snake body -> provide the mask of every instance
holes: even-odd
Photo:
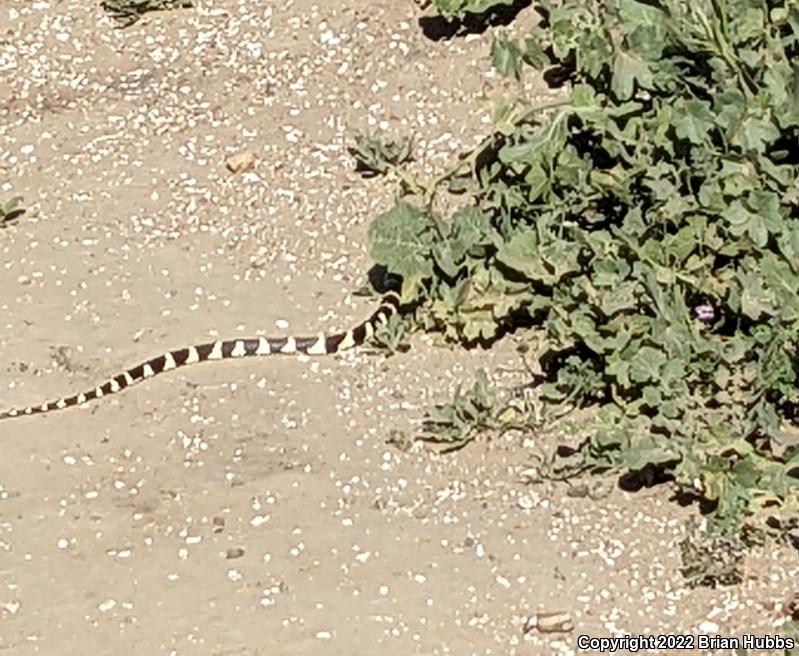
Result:
[[[93,400],[117,393],[137,383],[168,371],[195,363],[216,360],[283,354],[329,355],[337,353],[363,344],[370,339],[378,327],[387,323],[389,318],[400,309],[400,299],[396,293],[390,292],[384,295],[379,306],[367,320],[346,331],[327,335],[321,334],[315,337],[286,337],[274,338],[262,337],[214,341],[172,350],[134,366],[111,378],[93,389],[56,400],[0,413],[0,420],[45,413],[87,403]]]

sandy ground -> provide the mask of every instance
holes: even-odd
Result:
[[[616,491],[600,501],[572,496],[565,485],[526,483],[518,474],[547,443],[547,436],[485,440],[447,457],[423,448],[401,449],[386,442],[392,429],[411,434],[429,403],[444,400],[480,366],[494,373],[520,367],[511,338],[487,352],[450,348],[418,335],[409,352],[389,357],[359,353],[313,359],[265,358],[183,368],[81,409],[0,423],[0,652],[14,654],[363,655],[367,654],[576,654],[578,635],[780,633],[781,605],[794,591],[797,553],[771,547],[750,555],[743,584],[716,590],[685,588],[677,546],[694,509],[676,506],[663,486],[635,494]],[[413,2],[206,0],[193,9],[154,14],[121,32],[91,2],[4,0],[0,4],[0,199],[22,194],[29,211],[0,234],[0,406],[20,406],[83,390],[162,350],[221,336],[300,333],[345,327],[371,313],[370,302],[351,296],[369,268],[365,234],[374,215],[392,206],[393,184],[357,175],[345,148],[354,131],[378,127],[415,136],[416,172],[438,172],[489,129],[486,96],[502,88],[487,64],[492,32],[432,41],[419,26],[420,10]],[[529,626],[537,613],[567,612],[574,630],[547,634]],[[253,171],[231,176],[224,158],[245,148],[258,156]]]

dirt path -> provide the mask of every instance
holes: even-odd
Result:
[[[518,476],[542,440],[482,442],[448,458],[385,443],[391,429],[411,432],[429,402],[444,399],[478,367],[519,367],[510,339],[488,353],[441,348],[418,336],[409,353],[387,358],[359,353],[311,360],[278,358],[218,363],[182,369],[81,409],[0,423],[0,652],[12,654],[347,654],[575,654],[577,635],[774,632],[798,559],[788,550],[754,553],[743,585],[716,591],[687,591],[677,568],[686,511],[669,502],[666,488],[632,495],[616,492],[600,502],[570,496],[564,486],[525,484]],[[370,314],[370,304],[350,296],[367,271],[366,232],[371,219],[392,204],[392,184],[356,176],[345,148],[352,131],[378,126],[416,137],[417,171],[438,171],[488,129],[479,97],[499,84],[487,70],[491,32],[443,42],[425,38],[412,2],[200,2],[196,9],[151,15],[129,30],[115,31],[93,3],[4,0],[0,16],[0,199],[22,193],[30,211],[0,234],[1,408],[39,402],[91,387],[127,366],[167,349],[217,336],[300,333],[343,327]],[[529,617],[548,611],[567,611],[575,631],[555,635],[523,630]],[[245,148],[259,159],[253,172],[233,176],[224,168],[225,157]]]

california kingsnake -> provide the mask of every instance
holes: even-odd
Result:
[[[278,354],[297,354],[320,355],[333,354],[361,345],[372,337],[377,327],[388,322],[389,317],[400,309],[400,298],[395,292],[389,292],[384,295],[379,306],[369,319],[347,331],[328,335],[321,334],[316,337],[293,337],[269,338],[263,337],[217,341],[182,348],[165,353],[131,368],[89,391],[63,398],[56,401],[0,413],[0,420],[48,412],[86,403],[86,402],[119,392],[136,383],[173,369],[197,362],[234,358]]]

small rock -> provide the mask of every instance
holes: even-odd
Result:
[[[708,620],[702,621],[699,626],[699,632],[706,635],[710,635],[717,634],[719,630],[719,626],[715,623]]]
[[[535,484],[543,482],[543,477],[540,470],[538,466],[530,466],[520,471],[519,474],[520,477],[523,482],[529,484]]]
[[[540,613],[528,619],[524,626],[523,633],[528,633],[535,627],[540,633],[549,633],[568,632],[573,630],[574,626],[569,613],[562,611],[552,612]]]
[[[583,483],[579,484],[570,486],[567,490],[567,496],[575,498],[583,498],[589,496],[589,489],[587,485]]]
[[[240,173],[252,169],[256,159],[255,155],[252,151],[244,150],[230,156],[226,160],[226,167],[233,173]]]

